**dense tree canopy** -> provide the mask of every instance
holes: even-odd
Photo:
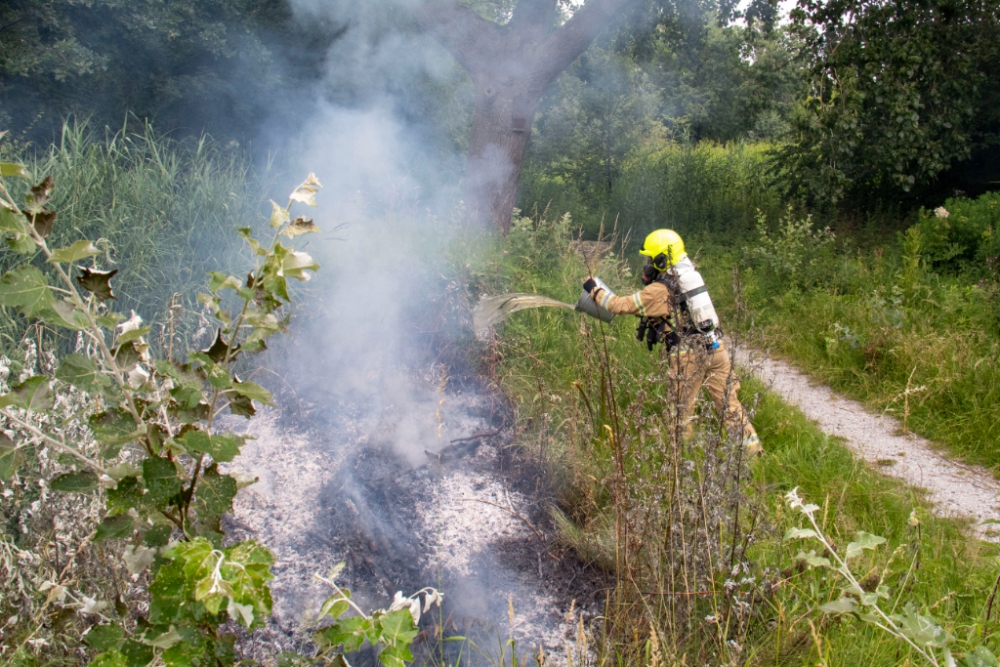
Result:
[[[10,0],[0,3],[0,125],[18,131],[29,130],[29,137],[47,138],[67,113],[96,117],[99,124],[120,125],[128,112],[157,120],[163,129],[196,132],[207,130],[222,138],[244,138],[270,113],[275,90],[318,76],[323,60],[320,54],[339,32],[325,20],[306,25],[294,22],[287,0],[94,0],[88,3],[71,0]]]
[[[821,201],[899,198],[930,183],[960,161],[996,149],[1000,138],[1000,71],[996,65],[1000,51],[1000,3],[995,0],[941,0],[934,2],[889,2],[865,0],[801,0],[791,19],[803,41],[801,55],[810,71],[812,92],[795,117],[793,141],[781,152],[782,163],[797,192]]]

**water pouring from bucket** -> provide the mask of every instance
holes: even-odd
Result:
[[[605,322],[611,322],[614,315],[598,304],[584,291],[574,306],[570,304],[539,295],[527,293],[514,293],[483,297],[472,311],[474,331],[479,335],[490,327],[506,320],[510,315],[521,310],[543,307],[553,307],[564,308],[583,313]],[[599,285],[614,297],[614,293],[598,278],[594,279]]]

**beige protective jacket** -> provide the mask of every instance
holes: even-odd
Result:
[[[609,296],[603,288],[595,287],[590,296],[599,304],[613,314],[629,314],[654,318],[666,318],[671,315],[673,309],[670,290],[662,282],[654,282],[628,297]]]

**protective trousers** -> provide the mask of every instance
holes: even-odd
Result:
[[[740,386],[739,380],[733,372],[731,359],[722,342],[716,350],[707,350],[701,346],[681,350],[669,355],[671,392],[678,409],[678,417],[683,425],[683,438],[689,438],[693,431],[692,419],[696,402],[702,386],[706,387],[721,420],[732,435],[742,435],[742,441],[749,454],[759,454],[762,450],[759,439],[737,397]]]

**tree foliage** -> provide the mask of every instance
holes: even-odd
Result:
[[[282,88],[317,76],[323,63],[321,55],[339,32],[323,19],[306,25],[295,22],[287,0],[182,0],[162,3],[155,0],[94,0],[88,3],[71,0],[12,0],[0,4],[0,125],[28,131],[29,137],[48,138],[69,113],[97,117],[98,124],[120,125],[128,112],[158,121],[161,127],[195,133],[208,130],[221,139],[247,137],[272,110],[271,96]]]
[[[1000,140],[1000,115],[997,110],[999,76],[995,64],[1000,53],[1000,4],[994,0],[943,0],[939,2],[884,2],[867,0],[801,1],[790,17],[803,41],[801,53],[811,78],[812,92],[794,118],[794,142],[779,154],[794,190],[820,202],[857,201],[867,197],[899,198],[931,182],[950,167]]]

